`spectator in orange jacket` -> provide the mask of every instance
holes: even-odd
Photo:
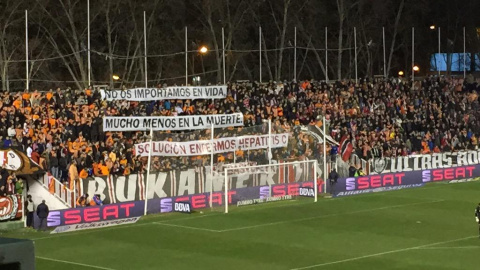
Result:
[[[89,205],[88,198],[89,195],[87,194],[85,194],[83,195],[77,199],[76,206],[79,207],[84,207],[88,205]]]
[[[71,164],[68,170],[69,175],[69,179],[70,189],[73,189],[75,184],[79,179],[79,176],[76,164],[77,165],[75,160],[72,160]]]

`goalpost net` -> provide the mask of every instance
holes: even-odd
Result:
[[[224,181],[223,187],[224,195],[223,201],[225,214],[241,206],[294,199],[300,197],[305,197],[312,200],[312,202],[316,202],[318,193],[324,191],[324,183],[320,179],[318,164],[317,160],[306,160],[304,161],[286,162],[264,165],[258,165],[237,167],[233,164],[224,168],[223,172],[217,172],[217,174],[223,173]]]
[[[193,210],[203,211],[208,208],[212,211],[225,211],[224,194],[232,194],[238,189],[238,194],[226,201],[236,206],[239,201],[251,200],[252,196],[242,196],[246,190],[257,190],[256,204],[262,198],[267,198],[262,194],[268,191],[268,197],[276,197],[267,201],[296,197],[294,191],[299,193],[297,184],[313,186],[314,179],[325,179],[323,161],[323,156],[319,155],[318,143],[300,129],[296,128],[287,128],[277,123],[272,123],[269,129],[269,123],[265,122],[260,125],[246,127],[224,128],[213,128],[204,130],[173,132],[151,131],[149,136],[143,136],[139,138],[140,142],[135,146],[136,153],[145,166],[145,186],[143,193],[143,198],[164,200],[169,197],[172,202],[182,199],[187,199]],[[145,210],[156,203],[147,200],[145,204]],[[285,198],[279,198],[282,187],[285,191]],[[269,130],[271,130],[271,144],[267,143]],[[225,176],[227,176],[227,185],[225,185]],[[152,151],[149,150],[152,141]],[[216,150],[212,153],[211,149]],[[304,161],[295,161],[308,159]]]

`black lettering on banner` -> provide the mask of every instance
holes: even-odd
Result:
[[[109,128],[113,127],[113,125],[114,119],[107,119],[109,118],[105,119],[105,127],[103,128],[107,129],[111,129]]]
[[[149,98],[151,97],[151,93],[150,89],[144,89],[145,95],[148,99]]]
[[[207,88],[209,87],[205,88],[206,95],[210,95],[212,92],[212,88]]]
[[[192,119],[199,121],[196,123],[195,124],[195,120],[193,126],[197,127],[198,126],[202,126],[204,125],[203,118],[201,117],[196,117]],[[207,122],[208,124],[208,120],[207,118]]]
[[[143,118],[143,127],[147,128],[151,128],[152,126],[152,120],[154,119],[150,118]]]
[[[202,93],[202,89],[200,88],[194,87],[193,89],[192,87],[192,92],[194,93],[192,93],[194,97],[199,97],[203,96]]]
[[[105,98],[108,100],[116,97],[116,91],[104,91],[105,95]]]
[[[145,97],[145,92],[143,90],[145,89],[140,88],[136,88],[135,90],[134,88],[135,98],[140,99],[144,99]]]
[[[179,122],[179,127],[182,128],[186,128],[190,127],[190,119],[188,118],[178,118]]]
[[[127,97],[127,91],[120,91],[120,96],[123,100],[124,99]]]
[[[441,153],[430,155],[424,155],[410,156],[391,158],[378,158],[370,161],[370,173],[391,173],[403,171],[411,171],[429,169],[448,168],[456,166],[465,166],[478,164],[480,152],[478,149],[474,151],[463,151],[452,153]]]

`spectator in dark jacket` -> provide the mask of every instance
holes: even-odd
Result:
[[[42,200],[42,203],[37,206],[37,210],[36,211],[37,215],[39,218],[40,222],[38,230],[40,230],[45,231],[47,228],[47,218],[49,213],[49,209],[47,205],[45,204],[45,200]]]
[[[349,177],[355,177],[355,174],[357,170],[353,164],[351,164],[348,170],[349,174]]]
[[[328,178],[329,179],[331,191],[329,192],[333,195],[335,192],[335,186],[339,177],[339,176],[335,169],[332,169]]]
[[[60,172],[59,163],[59,159],[57,158],[57,154],[54,152],[52,152],[50,156],[50,161],[49,163],[50,171],[52,175],[55,179],[59,180],[61,175]]]
[[[68,180],[68,167],[67,169],[68,163],[67,159],[63,153],[62,153],[59,159],[60,176],[60,181],[63,182],[64,182]]]

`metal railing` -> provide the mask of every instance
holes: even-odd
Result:
[[[67,207],[76,208],[76,195],[74,191],[70,189],[65,185],[56,179],[49,173],[47,172],[38,180],[46,190],[47,190],[58,199],[64,203]]]

